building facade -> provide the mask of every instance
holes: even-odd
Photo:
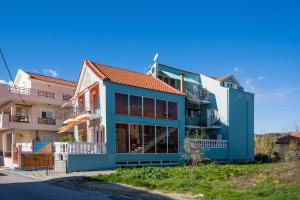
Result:
[[[147,74],[150,74],[162,80],[173,87],[179,89],[180,87],[180,79],[184,80],[183,88],[186,96],[185,111],[186,124],[185,129],[185,137],[192,138],[197,138],[200,134],[201,139],[207,142],[201,145],[205,147],[204,153],[207,158],[219,161],[250,161],[254,159],[254,94],[247,92],[243,88],[233,75],[217,78],[182,70],[158,63],[156,59],[153,64],[149,66]]]
[[[20,144],[24,144],[24,149],[29,148],[32,141],[46,141],[48,142],[57,141],[59,136],[64,136],[64,134],[59,135],[57,134],[58,130],[63,124],[63,116],[67,108],[61,108],[61,105],[69,100],[73,96],[76,85],[76,83],[59,79],[23,71],[24,70],[19,70],[13,84],[12,85],[0,84],[0,165],[12,166],[13,148]]]
[[[68,171],[78,171],[114,168],[120,166],[171,165],[183,164],[184,147],[185,139],[189,138],[196,148],[204,149],[205,157],[212,160],[229,162],[240,161],[253,161],[254,141],[254,95],[245,91],[239,83],[232,75],[219,78],[214,78],[200,74],[188,72],[161,64],[156,61],[148,68],[148,72],[144,74],[96,63],[85,60],[81,69],[77,87],[74,96],[68,103],[73,105],[73,113],[64,121],[64,125],[59,132],[63,132],[74,129],[74,135],[79,145],[87,143],[95,145],[83,153],[68,153]],[[70,145],[70,152],[82,148]]]
[[[68,171],[88,170],[97,169],[108,169],[120,166],[165,164],[170,165],[175,165],[183,163],[181,157],[184,138],[185,121],[184,112],[185,97],[183,93],[172,87],[160,80],[150,75],[142,74],[109,66],[97,64],[90,61],[86,60],[82,67],[78,84],[73,100],[75,114],[65,121],[66,125],[62,130],[74,127],[74,134],[77,141],[82,142],[95,143],[100,143],[103,151],[101,155],[68,155]]]

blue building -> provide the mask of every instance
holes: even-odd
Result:
[[[62,133],[74,127],[74,135],[77,142],[67,144],[68,171],[77,171],[115,168],[119,166],[172,165],[184,164],[184,146],[185,138],[189,138],[197,147],[205,149],[205,157],[219,161],[244,161],[253,160],[254,95],[245,91],[233,76],[214,78],[178,69],[158,63],[157,59],[149,68],[148,74],[144,74],[96,63],[87,60],[83,63],[74,97],[70,101],[74,106],[74,111],[65,122],[65,126],[60,129]],[[199,133],[203,134],[201,138],[196,138]]]
[[[247,92],[243,88],[233,75],[216,78],[179,69],[158,63],[158,59],[156,59],[153,64],[149,66],[147,74],[150,74],[162,80],[173,87],[179,89],[183,86],[186,97],[185,110],[186,124],[185,133],[185,137],[190,138],[196,138],[198,133],[202,134],[200,146],[206,149],[204,153],[207,158],[218,161],[250,161],[254,159],[254,94]],[[180,80],[184,80],[182,86]]]

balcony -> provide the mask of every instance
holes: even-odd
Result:
[[[16,115],[12,115],[11,117],[10,115],[10,122],[27,123],[29,123],[29,117],[27,116]]]
[[[25,102],[30,102],[43,103],[57,105],[61,106],[62,105],[72,96],[69,95],[72,95],[72,90],[68,91],[64,94],[57,93],[53,91],[46,91],[38,89],[30,88],[19,87],[11,85],[5,84],[0,83],[0,91],[1,101],[0,103],[2,104],[9,101],[20,101],[20,95]]]
[[[30,95],[30,90],[31,89],[22,87],[18,87],[11,85],[9,85],[9,92],[13,93],[26,95]]]
[[[96,115],[100,115],[100,106],[99,102],[93,102],[85,101],[87,102],[79,103],[78,104],[76,110],[77,117],[78,116],[86,114]]]
[[[38,118],[38,123],[41,124],[52,125],[56,125],[56,119],[48,118]]]
[[[192,100],[196,102],[203,103],[209,103],[209,93],[206,89],[202,88],[200,88],[195,90],[191,89],[185,89],[186,97],[187,95],[188,99]]]
[[[219,118],[208,120],[205,118],[202,119],[200,116],[196,116],[194,117],[187,117],[186,120],[186,126],[192,128],[220,128],[220,125],[221,123]]]
[[[228,147],[228,141],[226,140],[218,140],[202,139],[186,138],[186,142],[189,143],[192,149],[227,149]]]

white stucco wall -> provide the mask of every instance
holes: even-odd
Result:
[[[220,86],[220,82],[213,79],[204,75],[201,75],[201,80],[203,87],[209,91],[215,98],[216,104],[218,111],[218,113],[221,119],[221,122],[225,124],[225,125],[229,125],[229,116],[228,97],[228,88],[223,88],[225,87]]]

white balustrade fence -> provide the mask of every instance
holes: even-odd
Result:
[[[106,148],[105,144],[98,143],[80,142],[76,143],[60,142],[55,142],[54,145],[55,150],[55,154],[60,154],[66,156],[64,155],[71,154],[102,154],[106,153]]]
[[[202,139],[198,139],[188,138],[187,137],[186,142],[189,142],[192,148],[205,148],[209,149],[216,148],[222,149],[224,148],[228,148],[228,141],[226,140],[218,140]]]

